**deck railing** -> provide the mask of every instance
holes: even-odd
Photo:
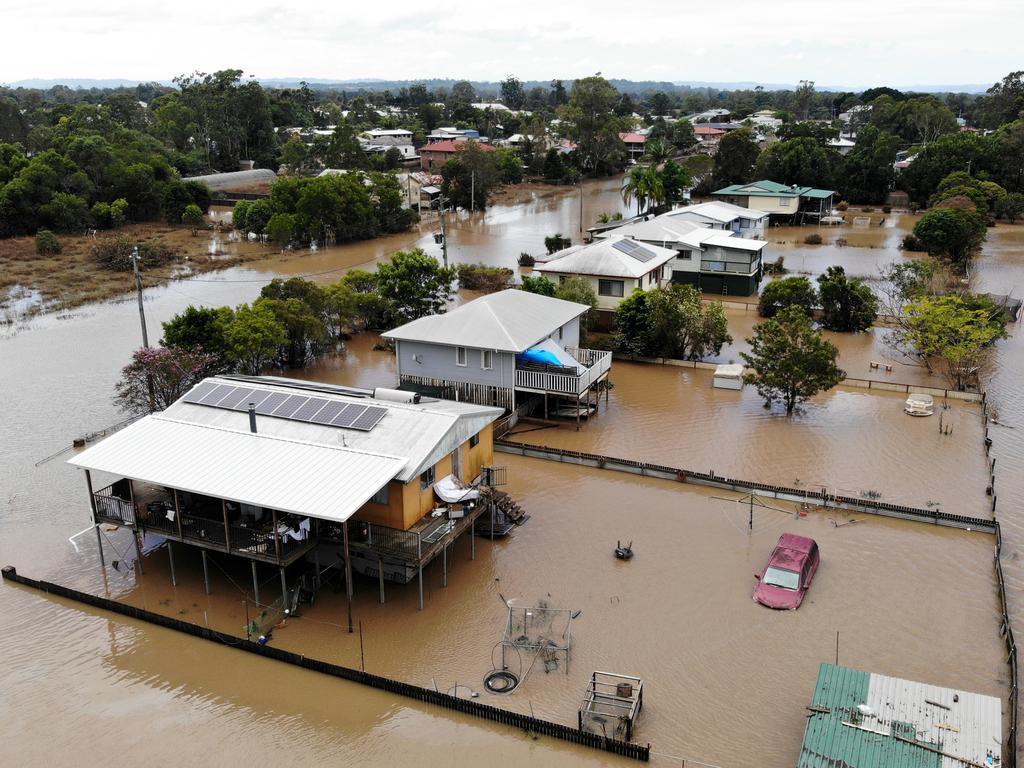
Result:
[[[108,522],[131,526],[135,523],[134,507],[130,501],[114,495],[111,485],[93,494],[95,504],[96,514],[99,519]]]
[[[610,369],[612,356],[611,352],[579,348],[567,348],[566,351],[585,367],[583,371],[578,373],[569,367],[555,366],[516,366],[516,388],[572,395],[582,395]]]
[[[364,543],[369,547],[377,551],[392,553],[402,556],[416,558],[420,555],[421,547],[420,535],[416,532],[402,530],[376,524],[366,523],[367,535]]]

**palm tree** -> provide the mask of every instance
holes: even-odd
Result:
[[[628,175],[622,189],[623,200],[628,206],[634,198],[637,203],[638,216],[652,204],[662,202],[664,198],[664,188],[660,173],[653,167],[634,166]]]
[[[650,162],[655,166],[658,166],[670,159],[673,155],[672,148],[664,141],[660,139],[653,139],[646,142],[644,158]]]

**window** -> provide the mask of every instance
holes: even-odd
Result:
[[[479,445],[480,440],[479,433],[472,435],[469,439],[469,445],[471,449]]]
[[[682,260],[692,260],[692,251],[688,250],[683,250],[678,252],[678,258]]]
[[[724,271],[725,267],[724,262],[718,261],[703,261],[701,267],[703,271]]]
[[[466,348],[462,347],[456,347],[456,365],[458,366],[465,367],[467,364],[467,352]]]
[[[800,580],[800,575],[796,572],[784,569],[773,567],[769,567],[765,572],[761,582],[766,584],[780,587],[784,589],[795,590],[799,588]]]
[[[370,502],[378,504],[385,505],[389,505],[389,486],[387,484],[371,497]]]
[[[561,340],[563,339],[563,333],[564,327],[559,327],[558,332],[558,339]]]
[[[433,485],[435,481],[435,467],[431,467],[420,474],[420,484],[421,490],[425,490]]]
[[[481,350],[481,368],[484,370],[491,370],[493,367],[493,352],[490,350]]]
[[[600,296],[620,297],[624,297],[624,281],[618,280],[599,280],[599,288],[598,292]]]
[[[779,198],[778,202],[780,207],[790,207],[791,198]]]

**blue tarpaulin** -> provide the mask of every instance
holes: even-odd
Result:
[[[526,363],[543,364],[557,366],[563,366],[564,364],[557,356],[548,350],[533,348],[517,354],[517,360]]]

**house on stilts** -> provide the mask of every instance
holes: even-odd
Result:
[[[166,545],[172,580],[176,580],[173,551],[181,545],[200,549],[208,589],[207,557],[214,552],[250,561],[257,604],[260,600],[258,569],[277,568],[283,597],[289,595],[289,582],[312,573],[315,586],[325,574],[342,575],[351,599],[353,571],[377,578],[383,602],[385,581],[404,584],[418,579],[420,608],[423,604],[423,567],[436,558],[444,559],[446,581],[448,548],[462,535],[474,537],[505,535],[526,517],[503,491],[505,468],[493,465],[493,423],[503,414],[499,408],[427,398],[395,390],[363,390],[274,377],[216,376],[202,381],[162,412],[150,414],[77,454],[68,462],[84,470],[93,519],[102,551],[99,526],[112,524],[132,530],[141,568],[143,543]]]

